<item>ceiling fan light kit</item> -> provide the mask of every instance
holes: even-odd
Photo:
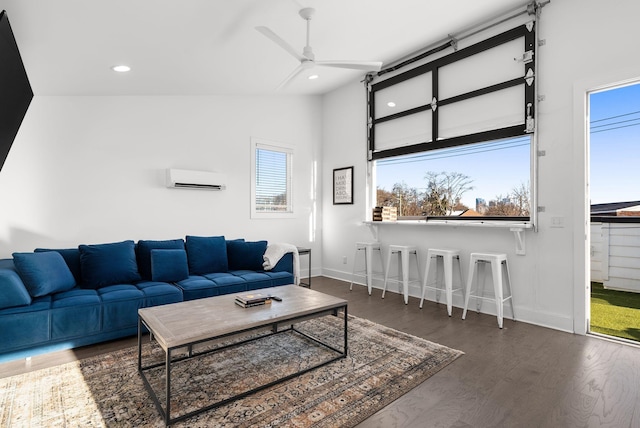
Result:
[[[310,42],[310,22],[315,12],[315,8],[304,8],[299,11],[299,15],[307,22],[306,35],[306,43],[301,54],[287,42],[270,29],[264,26],[254,27],[261,33],[281,47],[300,62],[300,65],[277,86],[278,91],[287,85],[297,76],[304,71],[312,68],[317,65],[318,66],[349,69],[354,69],[369,72],[380,71],[383,62],[375,61],[330,60],[316,61]]]
[[[304,8],[299,11],[299,15],[304,19],[308,21],[311,20],[312,17],[315,13],[315,9],[310,7],[306,7],[308,8]]]

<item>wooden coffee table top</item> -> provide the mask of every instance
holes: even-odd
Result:
[[[298,317],[346,306],[346,300],[294,285],[288,285],[243,292],[139,309],[139,316],[152,331],[159,344],[165,349],[178,347],[218,337],[289,320]],[[282,302],[274,301],[270,304],[246,308],[241,307],[234,303],[236,296],[252,293],[251,292],[282,297]]]

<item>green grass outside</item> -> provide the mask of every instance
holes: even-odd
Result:
[[[604,284],[591,282],[591,311],[590,330],[596,333],[623,338],[636,341],[640,341],[640,293],[636,293],[608,290],[603,287]]]

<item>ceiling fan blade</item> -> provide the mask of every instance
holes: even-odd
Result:
[[[290,74],[280,83],[276,89],[278,91],[284,88],[299,74],[306,68],[301,64]]]
[[[330,67],[352,69],[367,71],[380,71],[382,66],[382,62],[372,61],[315,61],[315,65]]]
[[[254,28],[277,44],[293,56],[300,61],[307,59],[301,55],[303,54],[298,53],[294,48],[283,39],[267,27],[262,26],[258,26]]]

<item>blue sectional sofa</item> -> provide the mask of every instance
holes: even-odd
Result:
[[[69,249],[51,249],[39,248],[31,253],[13,253],[13,259],[0,259],[0,361],[7,361],[49,351],[76,347],[133,335],[137,333],[137,309],[146,307],[294,283],[292,252],[287,254],[269,271],[263,270],[263,256],[268,245],[266,241],[246,242],[242,239],[226,240],[224,236],[186,236],[186,239],[129,241],[92,245],[83,245]]]

